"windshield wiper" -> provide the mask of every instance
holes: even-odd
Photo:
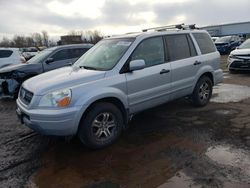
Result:
[[[96,68],[87,66],[79,66],[79,68],[82,68],[90,70],[98,70]]]

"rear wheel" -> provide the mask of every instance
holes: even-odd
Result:
[[[107,146],[112,144],[120,135],[122,130],[123,124],[123,117],[121,111],[114,105],[110,103],[106,103],[102,102],[104,103],[98,103],[93,105],[90,110],[81,121],[78,133],[78,136],[82,143],[86,145],[88,147],[94,149],[99,149]]]
[[[212,91],[213,87],[211,79],[207,76],[202,76],[198,81],[193,92],[192,96],[193,104],[198,107],[201,107],[206,105],[209,101],[212,95]]]

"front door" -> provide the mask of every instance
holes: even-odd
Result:
[[[145,40],[141,42],[132,54],[129,60],[144,60],[146,64],[146,68],[140,70],[127,73],[126,74],[127,83],[128,97],[130,108],[130,113],[134,113],[163,103],[169,101],[169,94],[171,83],[170,84],[171,73],[171,69],[170,64],[166,62],[164,44],[163,37],[153,37]]]

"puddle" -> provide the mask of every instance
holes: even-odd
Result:
[[[211,102],[221,103],[238,102],[239,102],[245,99],[250,98],[250,87],[246,86],[230,84],[221,84],[219,85],[214,87],[213,92],[214,96],[211,98]]]
[[[217,146],[208,148],[207,152],[206,153],[207,156],[214,161],[215,161],[220,164],[234,167],[239,168],[240,168],[242,172],[248,176],[250,176],[250,157],[247,153],[240,149],[234,149],[229,146],[224,146],[221,145]]]
[[[223,109],[218,109],[220,110],[215,110],[215,113],[219,115],[233,115],[238,113],[238,111],[230,109],[229,110]]]
[[[164,184],[157,187],[158,188],[190,188],[190,187],[194,188],[198,188],[202,187],[201,185],[197,185],[193,180],[192,178],[188,176],[184,173],[182,172],[178,172],[175,176],[170,179],[165,183]]]

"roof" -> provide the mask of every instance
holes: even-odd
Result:
[[[164,35],[180,33],[203,33],[208,31],[202,30],[196,30],[198,29],[191,30],[187,30],[171,29],[173,30],[159,31],[152,31],[142,32],[134,33],[130,34],[132,33],[121,35],[113,36],[107,39],[111,39],[128,38],[132,38],[145,37],[149,36],[147,37],[155,36]]]
[[[82,44],[77,44],[63,45],[53,47],[45,49],[46,50],[53,50],[67,48],[75,48],[79,47],[90,48],[94,46],[94,45],[89,43],[86,43]]]

